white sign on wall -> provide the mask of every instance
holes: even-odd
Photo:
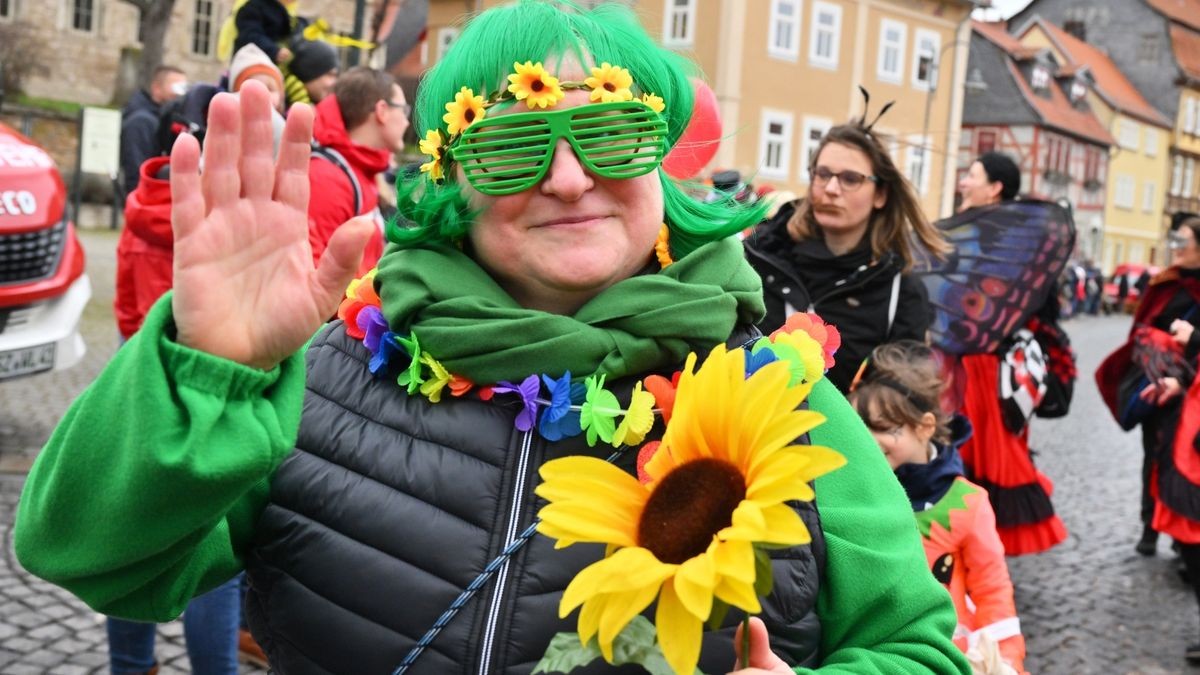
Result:
[[[83,109],[83,121],[80,140],[81,150],[80,169],[86,173],[94,173],[111,176],[116,175],[119,169],[119,142],[121,127],[121,114],[119,110],[89,107]]]

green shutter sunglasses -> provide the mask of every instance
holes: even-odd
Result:
[[[450,157],[461,164],[468,182],[480,193],[492,196],[509,195],[529,189],[542,180],[549,168],[558,139],[566,139],[578,159],[588,171],[603,178],[626,179],[644,175],[658,168],[663,160],[667,125],[659,114],[641,101],[627,101],[591,104],[556,111],[517,113],[484,119],[468,127],[450,150]]]

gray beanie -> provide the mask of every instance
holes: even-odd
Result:
[[[340,65],[336,48],[327,42],[316,40],[300,39],[293,41],[291,47],[293,58],[287,65],[289,71],[303,82],[307,83],[337,69]]]

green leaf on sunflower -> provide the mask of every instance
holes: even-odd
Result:
[[[770,594],[773,583],[773,573],[770,556],[767,550],[756,546],[754,547],[755,557],[755,574],[754,589],[757,596],[764,597]]]
[[[638,615],[615,638],[613,644],[613,666],[634,664],[639,665],[651,675],[675,675],[657,643],[655,626],[648,618]],[[593,638],[587,645],[582,645],[577,633],[558,633],[551,641],[545,654],[531,673],[566,673],[589,664],[602,656],[597,639]],[[704,675],[698,668],[693,675]]]
[[[714,631],[721,628],[731,606],[714,596],[709,618],[706,623],[707,629]]]

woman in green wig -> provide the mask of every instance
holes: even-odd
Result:
[[[574,672],[627,672],[617,634],[638,612],[657,617],[659,646],[676,672],[727,672],[735,661],[734,637],[744,609],[753,613],[745,672],[968,673],[950,637],[956,618],[948,597],[927,571],[905,498],[863,424],[816,368],[786,367],[752,327],[763,314],[760,283],[731,234],[761,219],[757,209],[695,203],[662,172],[661,162],[689,120],[692,66],[653,43],[626,8],[528,0],[479,14],[424,81],[416,103],[428,161],[418,177],[401,186],[403,226],[389,226],[390,247],[372,275],[351,280],[373,224],[355,219],[338,230],[314,270],[306,232],[307,173],[311,110],[299,105],[290,114],[278,160],[272,160],[267,92],[251,83],[238,99],[217,97],[211,107],[202,174],[195,140],[183,136],[172,152],[173,219],[176,239],[174,288],[66,415],[28,477],[14,535],[21,564],[107,614],[154,622],[177,617],[191,597],[247,570],[247,622],[279,673],[531,673],[558,633],[576,629],[606,656]],[[685,448],[663,428],[673,408],[678,427],[700,417],[690,363],[676,393],[671,379],[693,352],[738,367],[719,387],[758,387],[755,400],[726,399],[743,417],[719,410],[694,427],[764,424],[754,412],[804,382],[808,411],[782,416],[819,422],[802,443],[834,448],[846,464],[824,474],[787,459],[748,467],[712,459],[731,448],[709,444],[709,456],[676,469],[701,481],[734,478],[708,495],[661,473]],[[574,491],[555,488],[569,462],[607,460],[601,472],[566,477],[593,487]],[[631,555],[644,561],[596,582],[595,565]],[[640,518],[620,499],[608,510],[573,500],[615,496],[646,502]],[[736,543],[743,529],[767,544],[743,562]],[[774,587],[761,601],[751,586],[766,576],[753,555],[768,563]],[[783,465],[799,480],[758,483]],[[609,529],[612,540],[573,529]],[[648,474],[648,493],[630,476]]]

